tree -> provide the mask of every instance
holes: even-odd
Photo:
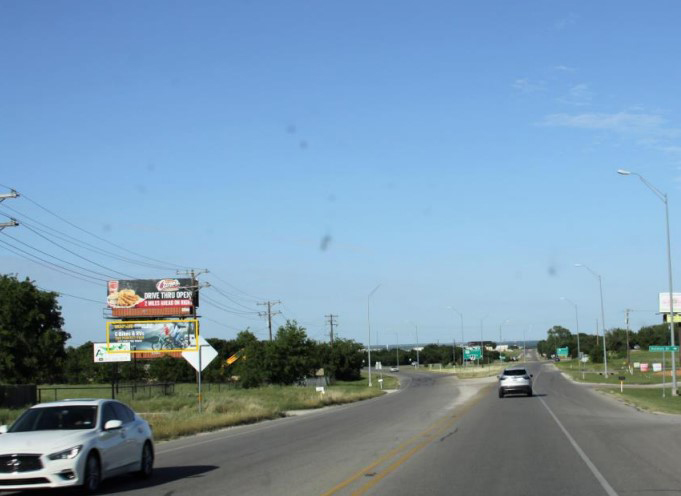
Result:
[[[1,275],[0,280],[0,376],[5,383],[54,383],[63,380],[63,368],[66,355],[65,343],[71,336],[62,329],[63,321],[56,293],[39,290],[33,282],[28,279],[20,282],[15,275]]]
[[[247,388],[257,387],[263,385],[267,379],[267,375],[264,367],[265,361],[265,343],[261,341],[249,330],[239,332],[235,341],[236,350],[243,350],[242,354],[235,364],[231,366],[227,370],[227,374],[238,377],[242,387]]]
[[[314,357],[314,343],[308,338],[304,328],[299,326],[295,320],[286,322],[285,326],[280,326],[273,341],[265,343],[265,367],[269,376],[269,382],[276,384],[288,385],[295,384],[314,372],[321,364]]]
[[[327,375],[339,380],[358,380],[361,376],[361,372],[364,356],[361,351],[362,345],[352,340],[348,339],[337,338],[332,346],[326,343],[319,344],[319,360]]]

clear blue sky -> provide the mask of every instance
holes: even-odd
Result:
[[[679,3],[499,1],[462,2],[344,1],[4,1],[0,5],[0,184],[12,187],[78,226],[135,252],[184,266],[211,269],[206,277],[237,303],[210,289],[204,294],[243,313],[262,310],[255,301],[282,300],[275,323],[297,318],[316,340],[328,337],[324,314],[338,314],[340,336],[367,342],[367,294],[380,283],[371,306],[373,342],[415,341],[413,321],[423,342],[460,340],[459,318],[447,305],[463,313],[466,340],[479,339],[482,317],[484,339],[498,339],[501,322],[505,339],[542,338],[552,324],[574,328],[574,310],[559,298],[564,295],[579,304],[582,331],[592,332],[600,315],[597,279],[573,264],[580,261],[602,274],[607,328],[623,325],[623,309],[633,307],[632,327],[656,323],[657,292],[667,290],[663,204],[636,179],[615,174],[620,166],[638,171],[669,195],[675,274],[681,274],[681,197],[680,192],[681,132]],[[105,283],[88,283],[51,271],[8,252],[0,244],[0,272],[29,276],[44,288],[101,301],[96,303],[65,296],[60,298],[71,344],[104,340]],[[6,229],[0,239],[31,251],[17,241],[98,272],[119,271],[139,277],[166,277],[173,272],[142,268],[67,245],[106,269],[75,257],[23,227]],[[247,326],[266,337],[264,318],[201,305],[203,335],[228,339]],[[25,198],[0,203],[0,212],[27,216],[100,247],[108,245],[63,223]]]

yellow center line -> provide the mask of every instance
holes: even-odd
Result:
[[[352,496],[360,496],[380,482],[384,478],[398,468],[407,461],[414,455],[430,444],[453,425],[458,419],[454,416],[443,428],[439,429],[436,436],[429,437],[429,438],[417,445],[378,474],[363,486],[352,493]]]
[[[361,469],[344,481],[335,486],[328,491],[322,494],[322,496],[330,496],[362,477],[376,467],[397,455],[424,436],[427,436],[430,431],[436,429],[440,423],[446,422],[447,417],[444,417],[437,420],[434,424],[424,431],[413,436],[400,445],[379,458],[369,465]]]
[[[440,418],[429,427],[379,458],[369,465],[358,471],[345,480],[326,492],[321,496],[331,496],[363,477],[377,467],[400,455],[398,459],[379,473],[373,476],[372,480],[353,492],[353,496],[363,494],[425,447],[436,439],[472,408],[487,393],[491,386],[485,386],[481,390],[455,414]]]

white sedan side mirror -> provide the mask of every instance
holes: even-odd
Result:
[[[104,428],[105,431],[120,429],[121,428],[123,424],[121,420],[110,420],[105,423]]]

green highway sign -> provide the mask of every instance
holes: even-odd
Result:
[[[559,357],[563,358],[567,358],[569,355],[569,349],[568,347],[565,347],[561,348],[557,348],[556,351],[556,355]]]
[[[464,349],[464,359],[467,360],[480,360],[482,357],[482,352],[480,346],[475,346],[477,347],[469,347]]]
[[[680,346],[677,345],[673,346],[649,346],[649,351],[652,352],[673,352],[671,351],[677,352],[679,351],[679,347]]]

